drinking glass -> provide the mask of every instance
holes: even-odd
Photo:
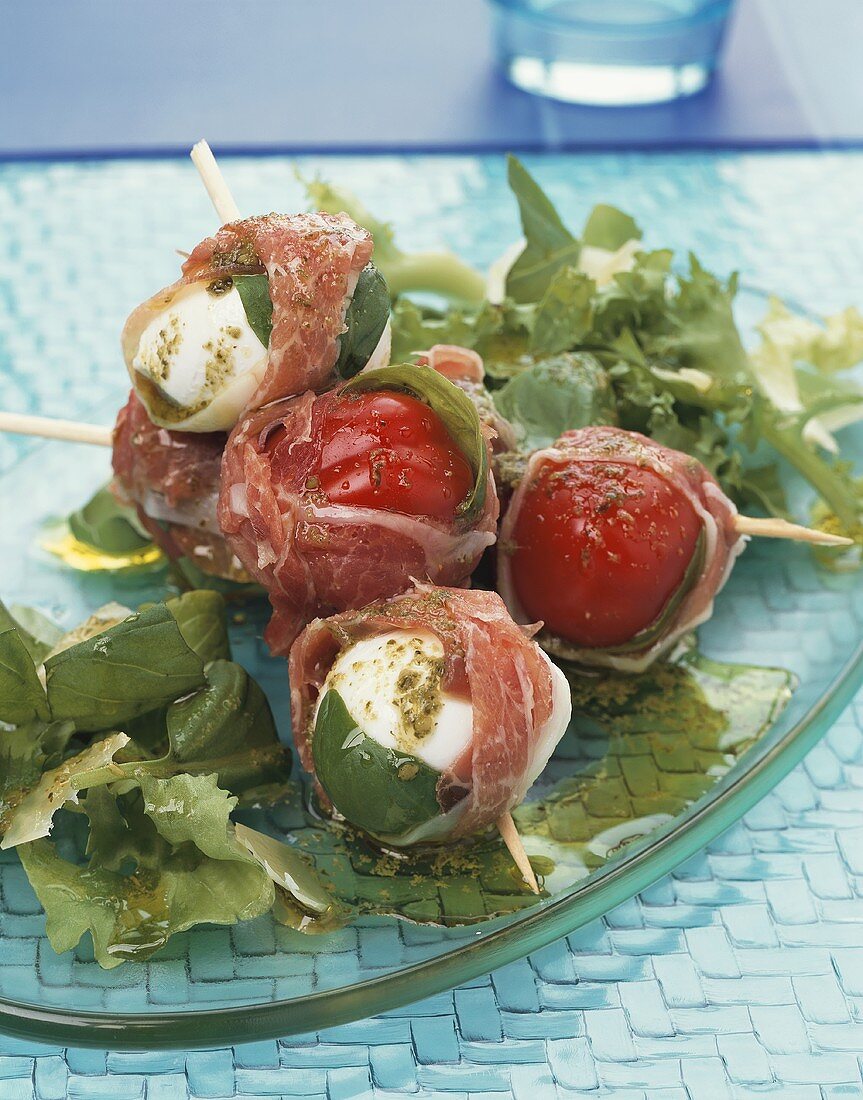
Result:
[[[605,106],[659,103],[694,94],[706,86],[716,66],[733,0],[492,0],[498,53],[504,72],[515,85],[532,93],[567,102]]]

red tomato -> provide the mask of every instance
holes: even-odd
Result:
[[[344,397],[331,406],[322,425],[323,448],[318,476],[320,487],[333,503],[361,506],[450,521],[473,486],[474,478],[470,465],[449,434],[439,416],[432,409],[414,397],[393,391],[379,391]]]
[[[525,495],[514,528],[515,549],[512,558],[512,579],[518,599],[529,619],[543,620],[548,631],[582,648],[601,648],[622,645],[656,621],[682,582],[696,549],[702,522],[683,492],[648,468],[605,461],[585,460],[543,465]]]

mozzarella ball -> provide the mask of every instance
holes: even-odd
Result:
[[[135,389],[153,421],[164,428],[194,432],[229,431],[235,424],[263,378],[267,365],[268,351],[249,324],[237,287],[223,283],[193,283],[162,299],[151,299],[129,367]]]

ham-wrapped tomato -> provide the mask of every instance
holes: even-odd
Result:
[[[496,593],[418,585],[397,598],[310,624],[293,645],[289,662],[294,738],[304,768],[314,775],[322,799],[355,826],[389,845],[402,846],[465,836],[483,830],[520,803],[544,767],[570,722],[571,702],[567,680],[530,638],[531,631],[515,625]]]
[[[456,585],[468,579],[484,549],[495,541],[498,504],[488,459],[488,441],[472,404],[462,391],[429,367],[404,365],[366,371],[335,390],[319,396],[311,393],[266,407],[240,421],[228,440],[223,463],[218,522],[234,550],[249,572],[267,588],[274,612],[266,637],[273,653],[286,653],[302,627],[314,617],[355,608],[406,590],[412,578]]]
[[[122,340],[125,361],[136,390],[154,422],[170,429],[198,432],[232,429],[242,411],[309,390],[321,390],[363,368],[381,341],[381,354],[388,358],[388,339],[381,340],[389,317],[389,298],[384,280],[370,262],[373,245],[370,235],[346,215],[310,214],[287,215],[271,214],[231,223],[197,246],[184,264],[182,278],[138,307],[125,324]]]
[[[224,539],[218,526],[217,513],[221,460],[227,437],[224,433],[193,433],[168,431],[153,424],[134,392],[118,415],[114,430],[112,463],[114,472],[114,492],[127,503],[136,507],[140,521],[156,542],[172,560],[187,558],[202,572],[231,580],[248,581],[249,577]]]
[[[693,457],[664,447],[639,434],[611,427],[591,427],[565,433],[552,447],[533,453],[502,523],[498,555],[498,587],[517,622],[543,622],[539,642],[549,651],[587,665],[639,672],[712,613],[713,598],[725,582],[744,543],[735,528],[736,509],[707,470]]]

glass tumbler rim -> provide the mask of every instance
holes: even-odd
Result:
[[[630,23],[615,23],[599,20],[576,18],[571,19],[552,14],[539,8],[530,6],[523,0],[488,0],[491,5],[510,14],[549,28],[553,27],[563,32],[594,33],[631,38],[635,36],[651,37],[669,30],[717,21],[726,18],[735,0],[709,0],[699,9],[689,14],[676,16],[644,24]]]

